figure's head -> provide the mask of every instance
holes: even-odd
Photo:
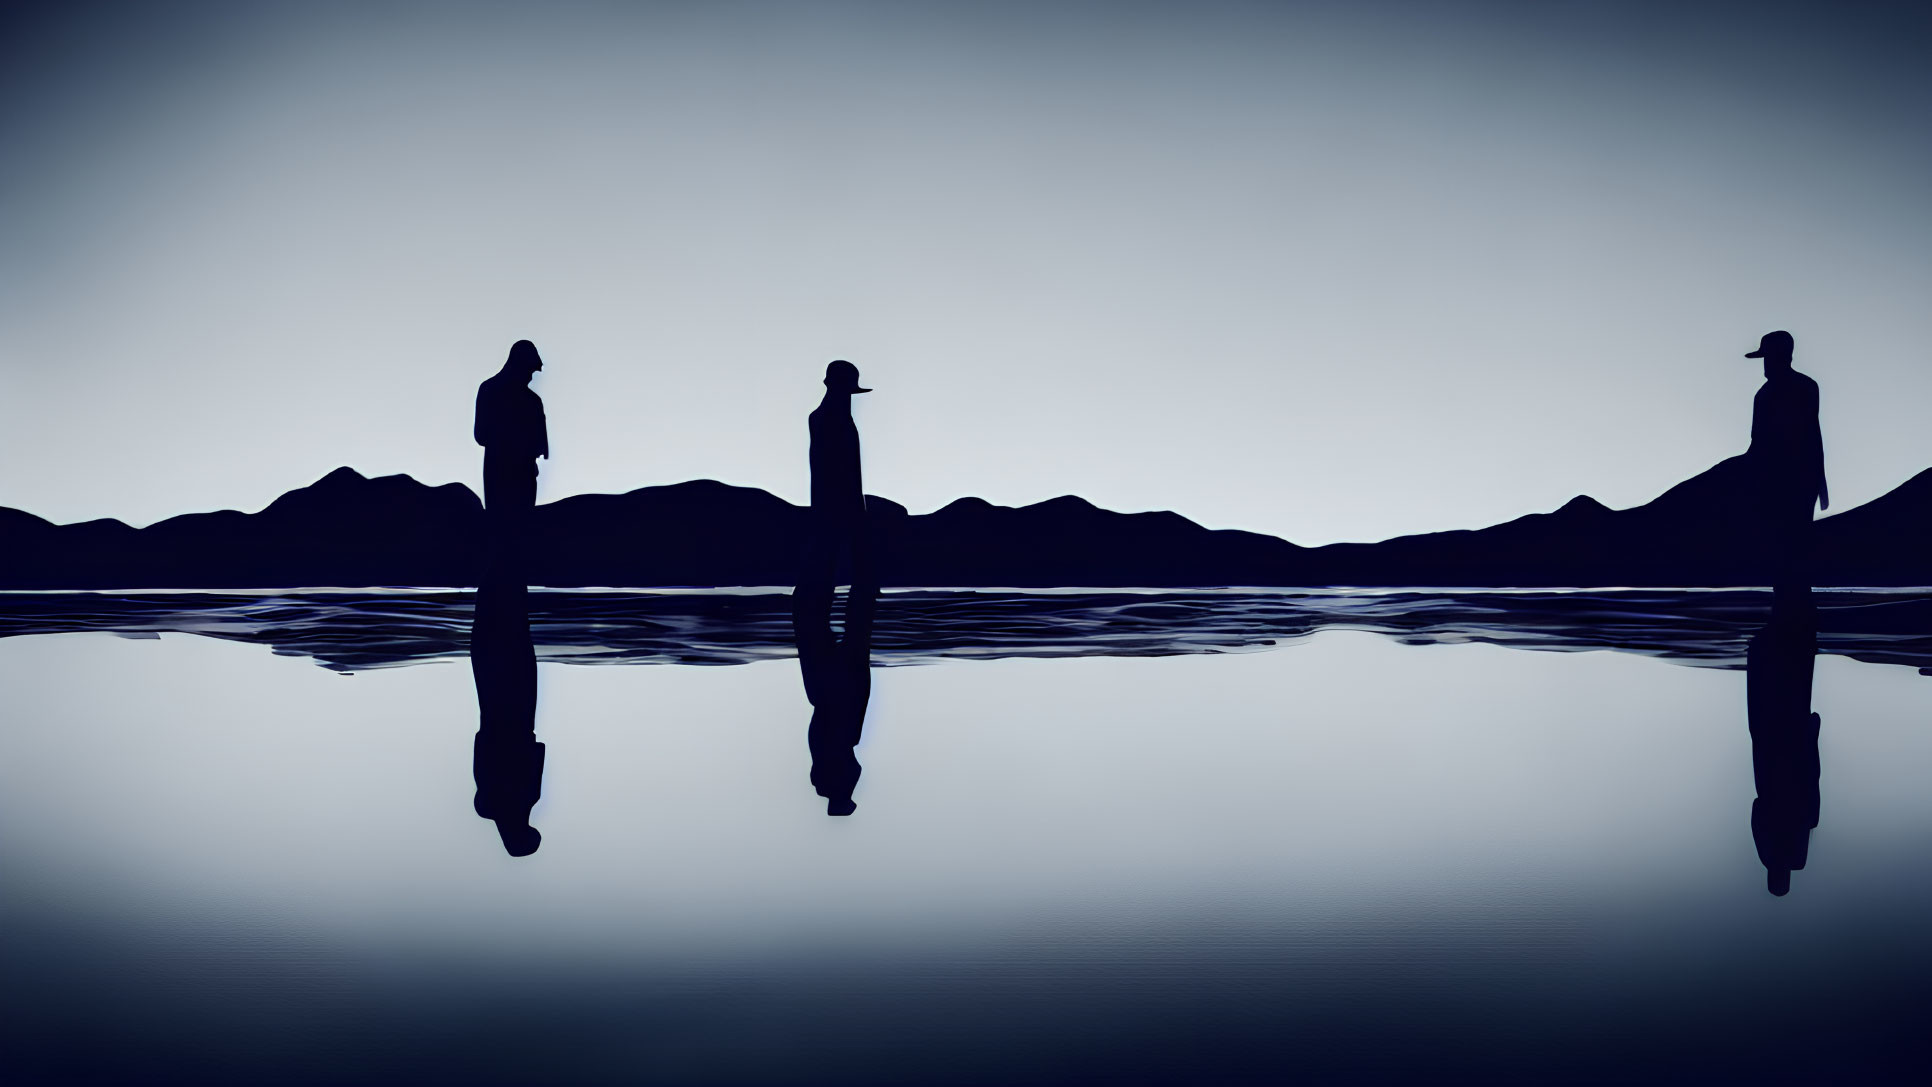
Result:
[[[849,795],[844,796],[836,796],[828,798],[827,807],[827,816],[848,816],[856,810],[856,805]]]
[[[524,857],[536,853],[541,841],[540,833],[526,822],[517,822],[505,819],[496,822],[500,837],[508,854],[513,857]]]
[[[1794,351],[1794,339],[1790,333],[1782,330],[1767,333],[1762,336],[1758,350],[1748,353],[1743,357],[1755,359],[1764,359],[1767,365],[1777,363],[1790,364]]]
[[[824,381],[828,391],[849,394],[873,391],[859,386],[859,375],[857,367],[845,360],[835,360],[827,365]]]
[[[533,343],[527,340],[519,340],[513,344],[503,369],[508,373],[518,374],[526,378],[543,368],[543,363]]]
[[[1791,870],[1784,868],[1772,868],[1767,870],[1767,888],[1770,894],[1781,897],[1787,895],[1790,889],[1791,877]]]

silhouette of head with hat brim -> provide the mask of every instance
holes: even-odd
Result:
[[[1795,344],[1793,336],[1787,331],[1778,330],[1764,334],[1756,351],[1748,353],[1743,357],[1753,359],[1782,357],[1788,359],[1794,354]]]
[[[865,393],[873,390],[859,386],[859,372],[855,365],[845,360],[835,360],[828,364],[823,382],[830,392],[841,392],[850,394]]]

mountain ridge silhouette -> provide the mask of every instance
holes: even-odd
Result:
[[[1556,508],[1493,525],[1310,548],[1260,533],[1207,528],[1173,511],[1117,513],[1070,494],[1015,508],[965,496],[924,515],[874,495],[866,499],[886,538],[880,573],[885,585],[970,587],[1449,586],[1462,587],[1719,586],[1769,583],[1746,503],[1748,465],[1735,456],[1672,487],[1648,503],[1616,511],[1583,494]],[[22,510],[0,508],[0,589],[258,588],[475,585],[485,530],[481,501],[462,483],[427,485],[405,474],[369,477],[344,466],[250,514],[229,510],[177,515],[138,529],[110,517],[60,526]],[[733,586],[793,584],[805,539],[807,510],[759,488],[695,479],[612,494],[575,495],[536,507],[533,531],[542,549],[527,560],[530,583],[551,586]],[[1817,584],[1886,586],[1932,584],[1932,561],[1918,544],[1932,528],[1932,468],[1873,501],[1814,522]]]

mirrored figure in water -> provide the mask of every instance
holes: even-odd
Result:
[[[842,634],[833,629],[832,612],[835,593],[829,581],[801,584],[793,593],[793,629],[804,687],[813,711],[807,732],[812,763],[810,779],[817,793],[827,799],[827,815],[847,816],[857,808],[852,797],[862,770],[854,749],[860,741],[870,694],[870,642],[878,592],[877,584],[854,584],[846,599]]]
[[[1819,715],[1810,711],[1816,641],[1815,613],[1808,590],[1776,592],[1770,622],[1751,639],[1747,653],[1747,711],[1757,795],[1751,810],[1751,828],[1759,857],[1767,871],[1767,889],[1777,897],[1789,893],[1792,872],[1805,868],[1810,831],[1818,825],[1820,810]]]
[[[809,416],[810,515],[806,566],[799,583],[835,583],[841,558],[849,562],[854,581],[869,580],[872,558],[864,503],[859,436],[851,412],[851,396],[872,391],[859,385],[858,369],[848,361],[838,359],[828,364],[823,381],[826,390],[819,406]]]
[[[542,837],[530,823],[531,810],[540,798],[545,746],[534,737],[534,722],[537,699],[537,670],[528,617],[527,590],[522,584],[486,584],[478,590],[471,639],[471,660],[479,708],[479,727],[474,743],[475,813],[494,822],[506,851],[515,858],[536,852]]]
[[[1810,537],[1814,503],[1828,510],[1828,489],[1825,475],[1819,413],[1819,389],[1814,380],[1792,368],[1794,338],[1786,331],[1773,331],[1762,336],[1759,348],[1744,357],[1763,360],[1765,382],[1754,397],[1750,445],[1745,456],[1753,466],[1758,494],[1756,500],[1777,587],[1790,590],[1809,586]]]
[[[528,383],[544,365],[534,345],[526,339],[515,342],[502,368],[478,387],[473,437],[484,449],[484,504],[491,537],[491,573],[496,576],[507,576],[524,555],[523,538],[535,503],[538,470],[535,460],[548,457],[547,429],[542,400]]]

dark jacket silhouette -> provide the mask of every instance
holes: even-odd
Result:
[[[1816,382],[1791,367],[1794,342],[1789,333],[1778,331],[1763,335],[1759,349],[1745,357],[1763,359],[1765,382],[1754,397],[1750,445],[1744,458],[1752,467],[1758,493],[1755,502],[1768,550],[1772,553],[1775,582],[1789,589],[1808,584],[1809,542],[1814,502],[1828,509],[1828,498],[1819,415],[1819,391]]]
[[[474,811],[494,823],[509,855],[520,857],[535,852],[542,838],[530,824],[530,812],[540,798],[545,746],[534,737],[534,720],[538,694],[536,661],[529,626],[526,588],[520,584],[486,584],[478,591],[472,628],[470,655],[479,708],[479,727],[473,747]]]
[[[1789,892],[1791,872],[1805,868],[1810,831],[1818,825],[1820,806],[1819,716],[1810,710],[1816,641],[1815,613],[1807,593],[1778,593],[1770,622],[1751,639],[1747,652],[1747,712],[1757,796],[1751,807],[1751,829],[1759,857],[1766,869],[1768,890],[1779,897]]]
[[[513,346],[501,370],[478,387],[473,437],[484,449],[484,498],[486,510],[497,516],[522,514],[534,505],[537,473],[536,458],[548,456],[547,428],[541,398],[527,385],[543,363],[531,341],[519,340]]]
[[[870,693],[870,646],[878,586],[854,584],[847,598],[842,636],[832,627],[833,587],[827,582],[799,586],[793,593],[793,629],[804,687],[813,712],[808,729],[808,745],[812,760],[810,779],[817,793],[826,798],[828,815],[844,816],[856,809],[852,797],[862,769],[853,750],[861,739]]]

